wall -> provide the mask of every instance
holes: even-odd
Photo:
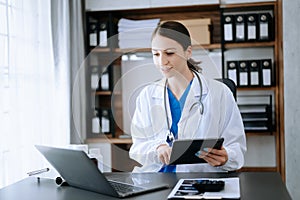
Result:
[[[300,68],[299,64],[300,62],[300,58],[299,54],[300,44],[299,40],[300,28],[299,24],[300,18],[299,12],[300,8],[300,1],[293,1],[283,0],[283,38],[284,60],[284,93],[285,115],[285,135],[286,169],[286,183],[289,191],[293,199],[300,199],[300,192],[299,188],[300,182],[300,174],[295,171],[299,171],[300,161],[300,153],[299,149],[300,139],[300,124],[298,121],[300,118],[300,108],[299,104],[300,100],[300,90],[296,88],[299,86]]]

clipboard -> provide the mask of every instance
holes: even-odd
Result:
[[[168,165],[183,164],[206,163],[207,162],[203,159],[195,155],[198,152],[204,149],[204,148],[208,148],[221,149],[222,145],[224,141],[224,138],[212,138],[208,139],[197,139],[191,140],[193,139],[185,140],[175,140],[173,144],[172,150],[170,158],[170,164]]]

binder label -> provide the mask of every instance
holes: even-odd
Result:
[[[97,46],[97,33],[90,33],[89,36],[90,46]]]
[[[248,28],[248,40],[254,39],[255,41],[256,37],[256,26],[254,25],[249,25]]]
[[[102,116],[101,120],[102,130],[101,128],[103,134],[104,133],[109,133],[110,131],[110,122],[108,118],[105,118],[109,116],[103,117],[105,116]]]
[[[268,38],[268,31],[269,27],[268,29],[268,23],[261,23],[260,26],[260,37],[261,39]]]
[[[251,72],[251,78],[250,76],[251,80],[250,78],[251,82],[251,85],[259,85],[259,72],[257,71],[253,72]]]
[[[263,69],[263,85],[266,86],[271,85],[271,69]]]
[[[233,40],[232,25],[233,24],[225,24],[224,27],[224,37],[225,41],[232,41]]]
[[[248,84],[248,72],[240,72],[240,85],[243,86],[247,86]]]
[[[103,74],[101,78],[101,89],[104,90],[109,90],[109,75],[107,72]]]
[[[108,46],[107,43],[107,30],[103,30],[99,32],[99,38],[100,36],[99,40],[100,42],[99,46],[104,47]]]
[[[91,88],[96,90],[98,88],[99,78],[98,74],[97,73],[93,73],[91,76]]]
[[[244,24],[237,24],[236,27],[236,38],[239,40],[244,40],[245,36],[244,28]]]
[[[237,75],[236,77],[237,72],[236,69],[230,69],[232,70],[228,70],[228,78],[229,78],[234,81],[237,86]]]

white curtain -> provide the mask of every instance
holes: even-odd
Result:
[[[84,1],[80,0],[51,0],[51,14],[52,28],[53,46],[54,58],[56,67],[60,68],[66,64],[68,65],[70,69],[68,75],[70,84],[71,104],[70,112],[71,116],[70,126],[71,128],[71,143],[84,143],[86,126],[86,97],[85,80],[86,69],[84,63],[84,44],[83,37],[84,39],[83,30],[83,9]]]
[[[54,33],[53,28],[55,24],[51,18],[51,7],[53,7],[51,0],[0,0],[0,188],[17,181],[27,176],[27,172],[42,168],[48,165],[34,147],[35,144],[41,144],[55,146],[63,146],[69,144],[71,131],[71,93],[72,77],[70,48],[69,29],[55,29],[62,31]],[[69,13],[64,11],[69,10],[69,3],[65,5],[62,0],[60,6],[62,12],[65,17],[60,19],[63,27],[69,27],[70,23]],[[80,60],[75,65],[75,72]]]

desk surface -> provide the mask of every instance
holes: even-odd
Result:
[[[129,198],[125,200],[138,199],[148,200],[167,199],[167,196],[180,178],[199,178],[204,177],[211,178],[240,177],[241,200],[250,200],[270,199],[287,200],[291,199],[284,183],[282,182],[280,174],[275,172],[242,172],[240,173],[229,173],[231,174],[223,173],[148,173],[142,174],[120,173],[108,173],[107,176],[114,178],[123,179],[125,180],[133,176],[142,178],[143,179],[150,179],[155,181],[158,183],[167,183],[171,186],[170,188],[150,193],[140,195]],[[36,177],[30,177],[6,187],[0,190],[0,200],[16,200],[20,199],[25,200],[82,200],[99,200],[103,199],[108,200],[118,198],[115,198],[67,186],[57,186],[54,180],[50,179],[42,179],[38,182]]]

